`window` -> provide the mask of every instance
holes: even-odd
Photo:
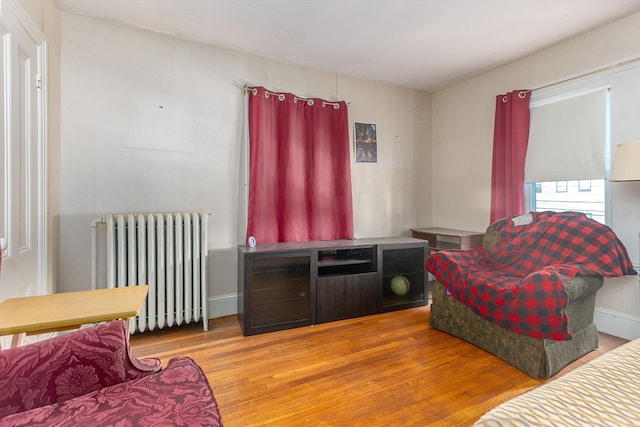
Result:
[[[591,180],[580,180],[578,183],[578,190],[581,192],[590,192],[591,190]]]
[[[570,211],[581,212],[601,223],[605,223],[605,179],[598,179],[596,180],[582,180],[550,182],[541,182],[529,184],[530,190],[528,192],[531,211],[553,211],[557,212],[566,211]],[[584,188],[588,185],[589,190],[584,190]]]
[[[559,193],[566,193],[567,191],[567,181],[557,181],[556,184],[556,192]]]
[[[525,172],[527,210],[560,209],[584,212],[611,227],[616,220],[616,226],[630,243],[634,241],[632,229],[633,217],[626,212],[636,206],[637,197],[631,192],[616,191],[615,195],[609,190],[620,187],[607,181],[616,145],[639,139],[637,118],[640,104],[637,94],[640,80],[640,62],[634,61],[598,72],[552,84],[533,90],[531,96],[531,114],[529,147],[540,145],[541,157],[527,155],[527,161],[532,160],[533,169],[528,177]],[[554,190],[556,181],[567,181],[567,193],[552,195],[545,191],[550,184]],[[604,107],[590,108],[601,102],[598,96],[584,96],[605,91]],[[594,158],[594,141],[598,143],[604,158]],[[554,197],[563,206],[549,206],[547,199]],[[631,245],[631,258],[638,258],[637,246]],[[544,107],[555,105],[563,108],[544,111]],[[571,181],[577,181],[577,194],[573,193]],[[561,168],[551,167],[558,159],[562,159]],[[564,104],[572,99],[577,102]],[[601,124],[597,127],[592,127],[597,122]]]
[[[536,99],[532,95],[531,112],[531,129],[525,171],[527,211],[570,211],[581,212],[593,219],[604,224],[606,216],[606,154],[609,149],[609,130],[610,89],[597,83],[594,87],[556,91],[552,96],[545,94]]]

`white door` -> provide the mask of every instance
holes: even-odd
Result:
[[[0,272],[0,301],[10,297],[41,294],[50,291],[46,283],[45,261],[46,233],[45,227],[46,202],[45,174],[46,169],[44,103],[45,99],[42,81],[44,73],[44,40],[15,2],[3,0],[0,13],[1,56],[0,61],[2,84],[0,88],[1,101],[0,132],[0,237],[3,248]]]

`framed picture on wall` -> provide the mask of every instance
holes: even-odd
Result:
[[[356,162],[360,162],[377,163],[377,128],[375,123],[354,122],[354,130],[355,156]]]

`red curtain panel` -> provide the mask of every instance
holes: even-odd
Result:
[[[274,93],[262,87],[250,87],[248,91],[248,102],[250,166],[247,238],[253,235],[258,243],[288,242],[343,239],[353,239],[353,217],[347,106],[345,102],[330,102],[315,98],[302,98],[289,93]]]
[[[527,90],[519,90],[496,96],[496,100],[491,191],[491,205],[490,222],[509,216],[523,214],[525,209],[524,198],[524,176],[525,160],[528,142],[530,122],[530,100],[531,92]]]

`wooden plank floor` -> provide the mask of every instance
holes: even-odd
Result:
[[[479,348],[428,326],[429,307],[411,309],[248,337],[243,337],[235,315],[214,319],[209,322],[210,331],[202,332],[201,324],[137,335],[131,338],[133,353],[138,357],[155,356],[165,363],[174,356],[190,356],[203,368],[212,386],[226,426],[415,426],[435,425],[448,426],[465,426],[471,424],[492,407],[543,383],[544,379],[534,379]],[[625,340],[601,334],[600,348],[564,369],[560,375],[612,348],[622,344]]]

